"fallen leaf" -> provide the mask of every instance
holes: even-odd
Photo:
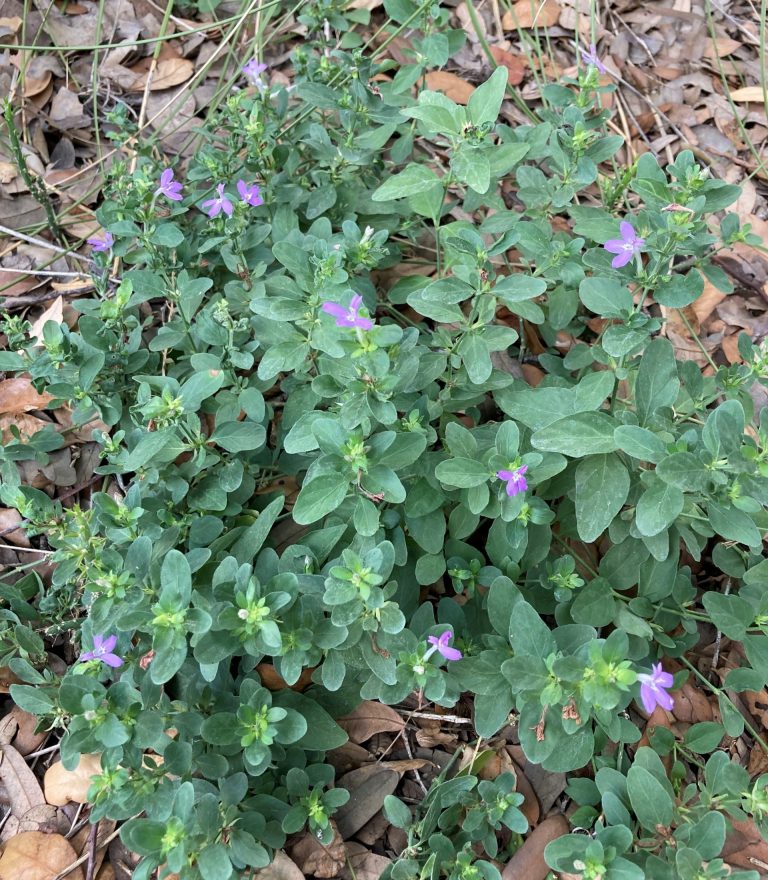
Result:
[[[83,112],[83,107],[76,93],[63,85],[56,94],[52,102],[49,115],[51,120],[57,128],[65,130],[88,127],[90,120]]]
[[[389,732],[400,732],[405,726],[405,721],[392,707],[373,701],[364,701],[351,713],[338,719],[338,723],[347,733],[351,741],[358,744],[365,742],[378,733]]]
[[[5,842],[20,833],[34,831],[38,831],[47,834],[67,834],[71,827],[71,821],[61,808],[47,804],[43,804],[32,808],[18,820],[11,816],[9,822],[3,827],[1,839]]]
[[[306,831],[291,845],[290,852],[291,857],[305,876],[314,876],[320,878],[332,878],[337,877],[346,860],[346,853],[343,841],[338,831],[335,821],[331,820],[330,824],[334,832],[334,836],[330,844],[326,845],[320,843],[314,834]]]
[[[554,0],[518,0],[508,12],[502,17],[502,26],[507,30],[513,30],[517,28],[546,27],[552,26],[558,23],[561,11],[559,4]]]
[[[13,706],[5,718],[10,720],[15,730],[11,740],[13,747],[24,757],[40,748],[50,734],[50,731],[43,730],[38,732],[36,728],[39,722],[38,718],[30,713],[26,712],[17,706]]]
[[[30,543],[26,533],[22,529],[18,529],[8,532],[6,530],[22,522],[21,514],[15,509],[0,508],[0,532],[5,532],[2,536],[2,541],[21,547],[31,547]]]
[[[372,852],[366,847],[354,841],[346,844],[347,856],[347,862],[339,875],[343,880],[378,880],[382,873],[391,863],[390,859]]]
[[[348,839],[365,824],[382,808],[386,795],[393,793],[400,779],[400,774],[392,770],[383,767],[379,764],[368,764],[349,772],[339,779],[338,786],[350,791],[350,799],[338,809],[334,816],[343,839]]]
[[[38,77],[26,76],[24,79],[24,84],[23,93],[24,97],[29,98],[44,92],[48,87],[51,82],[52,76],[52,71],[42,71],[42,76]]]
[[[61,806],[71,802],[82,804],[87,803],[87,795],[93,776],[101,774],[101,754],[82,754],[75,769],[67,770],[60,761],[53,763],[46,771],[43,782],[45,798],[49,804]]]
[[[44,804],[45,800],[38,781],[24,759],[12,745],[1,745],[0,750],[0,777],[9,795],[12,814],[19,818],[36,806]]]
[[[48,423],[29,414],[25,413],[5,413],[0,415],[0,437],[3,443],[9,443],[15,441],[15,430],[18,434],[22,441],[27,441],[37,433],[43,429]]]
[[[523,81],[526,66],[524,57],[512,53],[497,46],[490,46],[491,54],[498,65],[506,67],[508,72],[508,81],[510,85],[518,85]]]
[[[306,668],[302,670],[298,681],[289,686],[271,663],[262,663],[257,665],[256,669],[262,681],[263,686],[272,692],[282,690],[290,687],[293,690],[301,692],[307,688],[312,682],[312,675],[314,668]]]
[[[31,327],[29,334],[30,338],[37,340],[37,343],[41,345],[43,340],[43,329],[47,321],[51,320],[60,324],[64,322],[64,306],[63,297],[59,295],[51,304],[34,322]]]
[[[0,858],[0,880],[53,880],[59,874],[71,866],[77,859],[77,854],[67,840],[60,834],[46,834],[35,830],[18,834],[7,842]],[[83,880],[83,872],[77,867],[67,873],[67,880]]]
[[[709,42],[706,47],[703,54],[705,58],[713,59],[717,57],[724,57],[732,53],[742,47],[743,43],[737,40],[724,36],[716,37],[715,42]]]
[[[749,86],[734,90],[730,94],[731,99],[735,102],[759,102],[762,104],[764,100],[764,89],[760,86]]]
[[[450,99],[459,104],[465,105],[476,88],[455,74],[441,70],[426,73],[426,81],[428,88],[434,91],[441,91]]]
[[[548,844],[569,832],[569,824],[563,815],[557,815],[546,819],[534,829],[504,868],[502,875],[502,880],[545,880],[549,873],[549,868],[544,859],[544,849]]]
[[[304,880],[304,874],[295,863],[289,857],[284,851],[280,850],[274,853],[274,858],[271,864],[265,868],[257,870],[253,876],[253,880]]]
[[[35,410],[42,410],[54,398],[46,392],[38,393],[31,383],[31,378],[20,376],[0,381],[0,413],[20,413]]]
[[[194,63],[190,60],[177,55],[160,60],[152,74],[149,87],[151,91],[157,91],[174,87],[183,83],[192,77],[194,70]],[[150,71],[146,71],[138,77],[130,87],[129,91],[143,91],[146,86]],[[141,67],[137,65],[131,68],[132,72],[139,73]]]

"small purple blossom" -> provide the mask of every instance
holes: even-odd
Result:
[[[79,659],[81,661],[98,660],[113,668],[121,667],[125,661],[113,652],[117,642],[117,635],[108,636],[98,635],[94,635],[93,640],[93,650],[82,653]]]
[[[251,206],[259,206],[264,204],[263,199],[260,194],[260,189],[258,185],[254,184],[249,186],[241,179],[237,181],[237,190],[241,197],[242,201]]]
[[[527,490],[528,486],[524,475],[527,471],[528,465],[523,465],[513,470],[501,470],[496,473],[497,478],[507,483],[506,490],[508,496],[514,496]]]
[[[206,201],[202,202],[202,209],[207,212],[210,218],[214,218],[223,211],[228,216],[232,216],[233,211],[233,207],[232,203],[224,193],[225,184],[221,183],[216,188],[218,196]]]
[[[597,54],[596,47],[593,42],[590,46],[588,51],[582,48],[580,50],[582,60],[588,65],[594,66],[602,74],[608,73],[608,70]]]
[[[620,238],[606,241],[603,246],[609,253],[616,254],[611,264],[613,268],[620,268],[626,265],[637,255],[640,253],[645,243],[645,239],[638,237],[631,223],[623,220],[620,224]]]
[[[663,670],[661,662],[652,665],[652,674],[639,673],[637,677],[641,684],[640,691],[641,700],[645,709],[650,715],[658,705],[667,710],[672,710],[674,703],[672,696],[665,691],[673,685],[673,676]]]
[[[95,237],[87,239],[87,244],[89,244],[94,252],[106,252],[110,251],[114,244],[114,239],[111,233],[106,230],[103,238],[99,238]]]
[[[260,75],[265,72],[267,68],[266,63],[260,63],[254,58],[245,64],[242,70],[243,73],[252,85],[260,89],[265,85]]]
[[[455,648],[450,647],[448,643],[452,640],[453,636],[450,630],[446,630],[439,637],[429,636],[427,640],[431,646],[425,653],[423,659],[425,661],[437,651],[447,660],[452,661],[460,660],[463,656],[462,652]]]
[[[175,201],[180,201],[184,198],[181,193],[182,188],[182,184],[174,179],[174,170],[171,168],[166,168],[162,173],[160,177],[160,184],[155,192],[155,196],[160,195],[164,195],[169,199]]]
[[[365,330],[370,330],[373,326],[373,322],[369,319],[359,315],[359,309],[362,303],[362,297],[356,294],[352,299],[348,308],[332,302],[326,302],[321,305],[322,310],[336,318],[336,325],[339,327],[353,327]]]

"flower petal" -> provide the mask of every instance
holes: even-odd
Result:
[[[620,224],[620,234],[622,238],[625,242],[632,241],[636,238],[636,234],[634,228],[631,223],[623,220]]]
[[[614,258],[611,263],[613,268],[620,268],[628,264],[632,259],[633,255],[633,251],[625,251]]]
[[[321,310],[339,319],[345,319],[347,316],[347,310],[339,304],[331,302],[326,302],[321,305]]]
[[[447,660],[452,661],[456,661],[462,659],[463,655],[461,651],[457,649],[446,646],[441,647],[437,647],[442,656]]]

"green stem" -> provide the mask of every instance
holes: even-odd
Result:
[[[67,243],[62,231],[48,192],[43,183],[29,171],[14,120],[14,108],[10,98],[6,98],[3,110],[3,115],[9,135],[11,152],[24,181],[31,194],[45,211],[49,229],[60,244],[66,247]]]

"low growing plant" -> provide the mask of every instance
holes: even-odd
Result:
[[[538,116],[520,127],[498,121],[508,74],[496,69],[463,106],[419,85],[426,66],[442,66],[461,41],[442,10],[404,0],[387,0],[393,31],[420,25],[415,59],[392,78],[360,48],[326,53],[320,41],[296,49],[293,90],[271,86],[255,67],[202,131],[203,144],[186,168],[141,158],[134,174],[118,162],[98,217],[105,231],[92,243],[95,294],[74,301],[75,324],[46,323],[40,340],[9,316],[1,369],[26,374],[80,425],[94,424],[102,483],[86,504],[64,505],[21,481],[18,460],[42,461],[64,441],[52,429],[2,447],[0,496],[53,551],[50,583],[33,569],[4,582],[4,661],[24,683],[11,688],[14,701],[61,735],[61,760],[72,768],[83,753],[100,753],[103,771],[91,787],[92,817],[123,821],[122,840],[141,857],[135,880],[176,873],[184,880],[226,880],[267,864],[289,835],[306,827],[327,843],[332,814],[345,800],[323,755],[347,740],[336,719],[365,698],[395,705],[413,694],[445,708],[471,693],[476,734],[485,739],[512,724],[528,760],[554,772],[594,770],[569,782],[582,830],[549,845],[549,866],[593,879],[724,877],[718,858],[729,821],[750,815],[764,826],[766,785],[728,763],[719,743],[744,732],[744,720],[725,692],[761,688],[768,680],[768,566],[761,556],[768,496],[768,420],[755,410],[750,387],[768,376],[766,352],[741,336],[741,364],[703,371],[693,360],[680,361],[664,333],[664,313],[693,304],[707,280],[727,293],[731,283],[711,257],[736,242],[759,243],[728,209],[739,189],[712,177],[685,151],[664,169],[647,153],[627,168],[615,164],[622,138],[608,133],[594,58],[570,81],[545,86]],[[463,774],[435,785],[415,821],[402,801],[388,800],[387,815],[411,840],[392,877],[496,878],[502,831],[507,853],[527,828],[509,775],[489,782]],[[691,668],[686,658],[707,623],[744,645],[745,662],[715,688],[722,720],[693,725],[681,743],[662,729],[641,749],[638,706],[669,708]],[[75,646],[76,661],[63,676],[48,668],[45,647],[64,637]],[[534,359],[543,374],[535,388],[522,380],[516,364]],[[514,208],[500,196],[500,182],[513,181]],[[415,254],[428,254],[430,274],[416,271]],[[275,671],[289,687],[272,690]]]

